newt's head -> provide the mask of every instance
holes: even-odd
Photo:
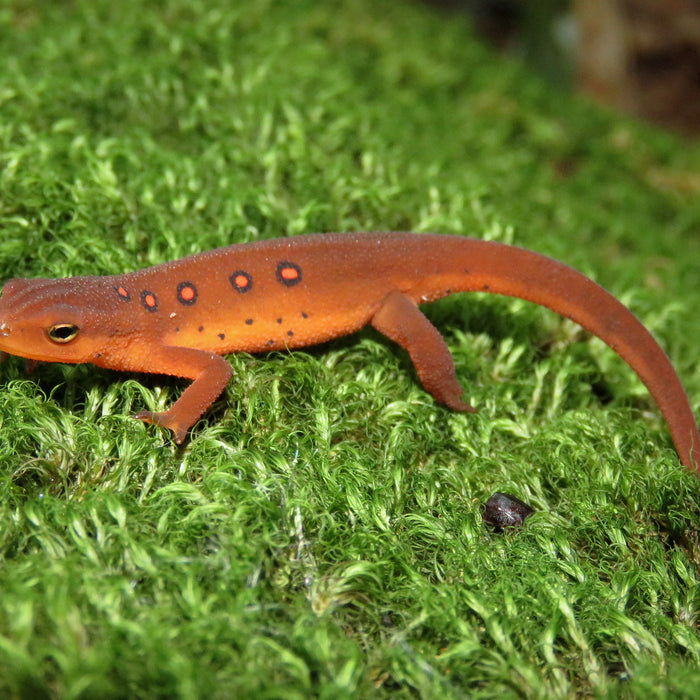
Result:
[[[104,344],[104,337],[95,333],[94,313],[89,311],[100,306],[94,304],[94,294],[99,292],[91,282],[92,278],[72,278],[68,286],[67,280],[41,279],[12,279],[4,285],[0,299],[0,351],[34,360],[73,363],[90,362]]]

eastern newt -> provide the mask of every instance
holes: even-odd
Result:
[[[38,361],[86,363],[112,369],[172,375],[194,380],[175,403],[165,412],[140,411],[135,418],[171,429],[178,444],[184,440],[188,430],[220,394],[232,375],[231,365],[220,355],[237,351],[258,352],[304,347],[349,334],[369,324],[407,350],[423,386],[436,400],[459,412],[475,410],[463,400],[451,355],[441,335],[417,306],[457,292],[480,291],[522,298],[544,306],[572,320],[600,338],[627,362],[647,387],[665,417],[682,464],[700,474],[700,436],[688,398],[666,354],[635,316],[609,293],[576,270],[543,255],[514,246],[456,236],[401,233],[354,233],[350,234],[315,234],[229,246],[127,274],[56,279],[12,279],[5,284],[0,299],[0,351]]]

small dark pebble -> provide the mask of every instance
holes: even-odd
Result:
[[[534,509],[516,497],[505,493],[496,492],[486,502],[482,520],[498,529],[502,529],[506,527],[520,527],[524,524],[525,519],[534,513]]]

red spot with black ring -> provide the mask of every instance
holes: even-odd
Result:
[[[248,273],[242,270],[237,270],[229,278],[229,280],[234,289],[240,293],[244,293],[250,291],[253,283],[252,276]]]
[[[124,301],[131,301],[131,296],[129,292],[125,287],[121,286],[115,286],[114,289],[119,297]]]
[[[301,268],[298,264],[288,261],[282,261],[277,264],[276,273],[277,280],[286,286],[291,287],[301,282],[302,278],[302,272]]]
[[[141,301],[143,305],[148,311],[152,312],[156,312],[158,307],[158,303],[156,295],[152,292],[148,290],[143,290],[140,295]]]
[[[190,281],[185,281],[178,284],[177,291],[177,298],[180,303],[187,306],[195,304],[197,300],[198,293],[196,288]]]

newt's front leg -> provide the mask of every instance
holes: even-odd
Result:
[[[192,384],[188,386],[179,399],[165,412],[140,411],[134,417],[143,421],[168,428],[173,431],[175,442],[181,444],[185,439],[189,429],[222,392],[232,375],[231,365],[222,357],[213,353],[190,348],[160,345],[149,349],[149,364],[153,368],[140,368],[144,371],[152,371],[192,379]]]

